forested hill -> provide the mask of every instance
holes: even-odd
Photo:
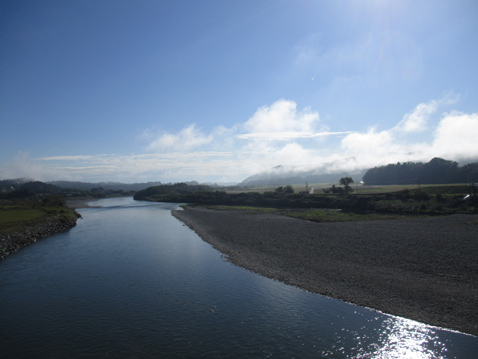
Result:
[[[463,166],[458,166],[458,162],[446,160],[441,158],[433,158],[430,162],[426,163],[418,162],[410,162],[391,164],[386,166],[376,167],[368,170],[363,177],[363,181],[367,185],[412,184],[442,184],[463,183],[478,182],[478,162],[471,163]]]
[[[175,184],[169,184],[150,187],[143,190],[137,192],[134,196],[135,201],[136,200],[167,201],[171,201],[172,197],[176,198],[178,194],[179,195],[188,193],[203,192],[213,191],[216,189],[207,185],[189,185],[185,183],[177,183]]]

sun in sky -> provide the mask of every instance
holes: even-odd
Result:
[[[161,181],[239,182],[251,175],[280,165],[300,170],[322,168],[326,171],[360,171],[374,166],[407,161],[428,161],[435,156],[464,163],[478,160],[478,72],[476,68],[478,61],[478,4],[475,0],[301,1],[284,0],[244,1],[48,1],[20,1],[0,3],[0,179],[26,177],[41,180],[119,181],[124,182]]]

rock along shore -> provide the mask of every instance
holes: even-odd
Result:
[[[40,239],[59,233],[69,230],[76,225],[76,220],[69,219],[60,215],[59,217],[50,217],[39,223],[25,226],[22,230],[11,233],[4,233],[0,234],[0,260],[24,247],[25,247],[35,242]]]
[[[256,214],[231,210],[219,211],[187,206],[186,210],[173,210],[173,215],[190,227],[201,237],[227,256],[232,263],[260,274],[306,290],[432,325],[456,330],[478,336],[478,215],[455,215],[444,217],[333,223],[318,223],[271,214]]]

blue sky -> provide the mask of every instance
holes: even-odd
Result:
[[[427,161],[436,156],[464,162],[478,159],[478,4],[473,0],[388,1],[384,0],[328,1],[243,0],[239,1],[20,1],[0,2],[0,179],[26,177],[43,180],[120,181],[124,182],[165,181],[235,182],[278,165],[299,169],[311,169],[328,164],[328,171],[357,170],[399,161]]]

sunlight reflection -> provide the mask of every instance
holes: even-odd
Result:
[[[416,359],[445,358],[447,350],[445,344],[439,340],[433,328],[417,322],[408,319],[397,317],[389,317],[382,324],[382,332],[378,334],[377,342],[370,345],[366,354],[365,352],[359,353],[358,358],[385,359],[412,358]]]
[[[356,323],[363,322],[359,330],[343,328],[335,332],[335,342],[329,349],[321,352],[322,357],[333,358],[376,359],[444,359],[448,357],[447,340],[440,339],[434,328],[415,321],[399,317],[395,317],[378,313],[356,310],[354,314]]]

